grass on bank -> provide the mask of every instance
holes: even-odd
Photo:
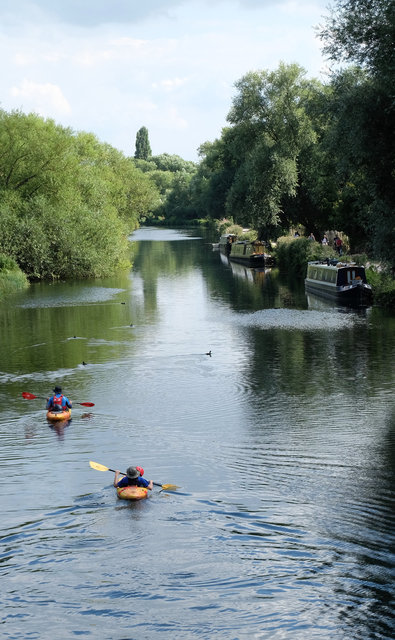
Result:
[[[26,276],[18,266],[14,260],[8,256],[0,252],[0,300],[7,294],[28,288],[29,282]]]

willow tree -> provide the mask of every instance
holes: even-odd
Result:
[[[303,148],[314,143],[315,139],[314,129],[305,109],[305,102],[308,96],[310,84],[305,78],[305,70],[296,64],[286,65],[282,63],[275,72],[261,71],[249,72],[235,84],[238,93],[233,100],[233,105],[227,117],[234,129],[233,138],[234,153],[239,156],[239,165],[227,199],[227,213],[236,219],[242,211],[242,223],[249,223],[259,230],[261,236],[265,235],[265,230],[271,229],[280,223],[283,198],[295,196],[298,183],[298,157]]]
[[[100,143],[93,134],[75,133],[37,115],[0,111],[0,251],[13,258],[30,278],[69,277],[85,277],[111,275],[118,267],[127,264],[128,233],[138,226],[139,219],[156,204],[157,192],[152,182],[134,166],[134,162],[108,145]]]

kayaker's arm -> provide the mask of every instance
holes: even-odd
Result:
[[[116,487],[119,480],[120,471],[118,470],[115,471],[114,482],[114,487]]]
[[[150,490],[154,489],[153,488],[153,482],[154,481],[150,480],[147,488]]]

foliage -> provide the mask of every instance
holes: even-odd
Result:
[[[364,67],[364,72],[360,69],[339,72],[334,79],[334,103],[331,112],[332,143],[327,147],[336,150],[338,181],[340,192],[337,215],[342,221],[353,218],[356,226],[361,232],[357,249],[362,244],[377,257],[394,263],[393,247],[395,238],[394,227],[395,194],[394,105],[393,97],[395,16],[395,4],[386,0],[337,0],[330,16],[320,34],[324,44],[324,50],[332,60],[354,61]],[[348,228],[349,235],[355,236]]]
[[[3,253],[0,253],[0,272],[5,273],[12,271],[16,271],[18,268],[18,266],[15,260],[9,256]]]
[[[150,158],[151,162],[155,165],[156,169],[160,171],[176,173],[183,171],[193,174],[196,170],[196,164],[191,161],[187,161],[183,159],[177,155],[173,155],[166,153],[157,156],[153,156]]]
[[[378,270],[372,266],[366,269],[367,282],[372,286],[374,301],[374,303],[389,309],[395,309],[395,282],[393,277],[389,270]]]
[[[365,66],[375,74],[380,74],[385,81],[392,85],[394,68],[395,12],[395,4],[388,0],[334,0],[330,16],[321,30],[320,34],[324,44],[324,52],[333,60],[353,61]]]
[[[134,157],[137,159],[148,160],[152,154],[149,139],[148,129],[143,126],[138,131],[136,135],[135,150]]]
[[[332,81],[332,99],[327,110],[329,126],[323,140],[323,148],[328,156],[332,157],[333,173],[337,183],[337,193],[334,203],[331,221],[333,227],[342,229],[350,237],[352,252],[365,250],[381,259],[393,261],[395,192],[394,169],[393,124],[388,116],[390,98],[379,89],[376,82],[360,69],[350,69],[335,75]]]
[[[294,275],[298,277],[305,277],[307,270],[307,263],[310,261],[337,257],[335,251],[330,246],[323,246],[318,242],[312,241],[304,237],[300,237],[295,239],[289,236],[278,238],[277,246],[275,252],[276,262],[280,270]]]
[[[28,281],[26,275],[19,268],[15,260],[9,256],[3,253],[0,253],[0,299],[5,295],[28,287]]]
[[[237,236],[238,240],[244,240],[248,242],[251,242],[257,239],[257,231],[253,229],[244,229],[240,225],[234,224],[231,220],[223,219],[217,223],[216,227],[220,235],[232,234]]]
[[[192,192],[191,183],[196,170],[196,163],[184,160],[178,156],[164,153],[158,156],[151,156],[150,161],[135,160],[135,166],[142,169],[153,187],[157,196],[155,204],[151,204],[149,219],[157,224],[161,223],[182,225],[189,224],[196,216],[196,211],[192,205]]]
[[[354,60],[364,65],[364,69],[351,67],[333,74],[328,84],[324,85],[316,80],[306,80],[304,70],[297,65],[281,64],[276,71],[250,71],[236,83],[236,93],[228,117],[229,126],[223,129],[221,137],[213,142],[204,142],[199,150],[201,160],[185,194],[187,206],[184,211],[178,200],[179,215],[189,216],[192,208],[196,217],[217,219],[232,218],[239,226],[257,228],[260,239],[275,239],[287,232],[291,226],[302,225],[320,238],[325,229],[338,229],[348,236],[352,253],[364,251],[378,259],[394,263],[395,159],[392,79],[394,67],[393,55],[394,4],[379,0],[339,0],[321,34],[328,54],[334,59]]]
[[[108,145],[100,143],[94,135],[84,133],[74,134],[71,130],[58,126],[51,120],[45,120],[33,114],[26,115],[17,111],[9,114],[0,110],[0,143],[2,151],[0,158],[0,250],[13,257],[29,278],[85,277],[109,275],[117,268],[126,264],[128,243],[127,235],[138,226],[139,220],[150,212],[158,203],[158,191],[149,178],[121,153]]]
[[[280,222],[280,214],[284,197],[295,197],[298,180],[298,157],[302,148],[313,143],[315,138],[314,131],[305,109],[304,104],[309,92],[309,82],[304,79],[305,71],[296,64],[286,65],[282,63],[276,72],[250,72],[235,84],[238,91],[227,119],[236,129],[240,127],[239,150],[243,158],[235,172],[235,176],[227,197],[226,212],[239,220],[241,213],[241,222],[259,230],[260,238],[264,235],[265,227],[276,227]],[[247,141],[248,147],[244,146]]]

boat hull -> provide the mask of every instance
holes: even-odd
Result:
[[[305,280],[305,291],[312,294],[326,299],[339,304],[357,307],[371,306],[373,297],[371,286],[366,281],[366,276],[364,268],[353,263],[347,264],[333,261],[324,263],[316,262],[312,262],[308,264],[307,276]]]
[[[355,306],[369,306],[372,302],[372,290],[363,285],[353,285],[341,287],[331,287],[327,285],[318,283],[309,283],[305,282],[305,289],[307,293],[311,293],[336,303]]]
[[[148,497],[148,489],[143,487],[139,487],[132,485],[134,486],[118,487],[116,489],[118,498],[126,500],[139,500],[144,499]]]
[[[66,410],[68,411],[62,411],[58,412],[48,411],[46,415],[47,419],[52,422],[62,421],[67,420],[71,418],[71,410]]]
[[[229,256],[228,256],[230,261],[238,263],[253,268],[264,268],[266,265],[265,255],[261,254],[246,256],[242,256],[236,255],[231,252]]]

